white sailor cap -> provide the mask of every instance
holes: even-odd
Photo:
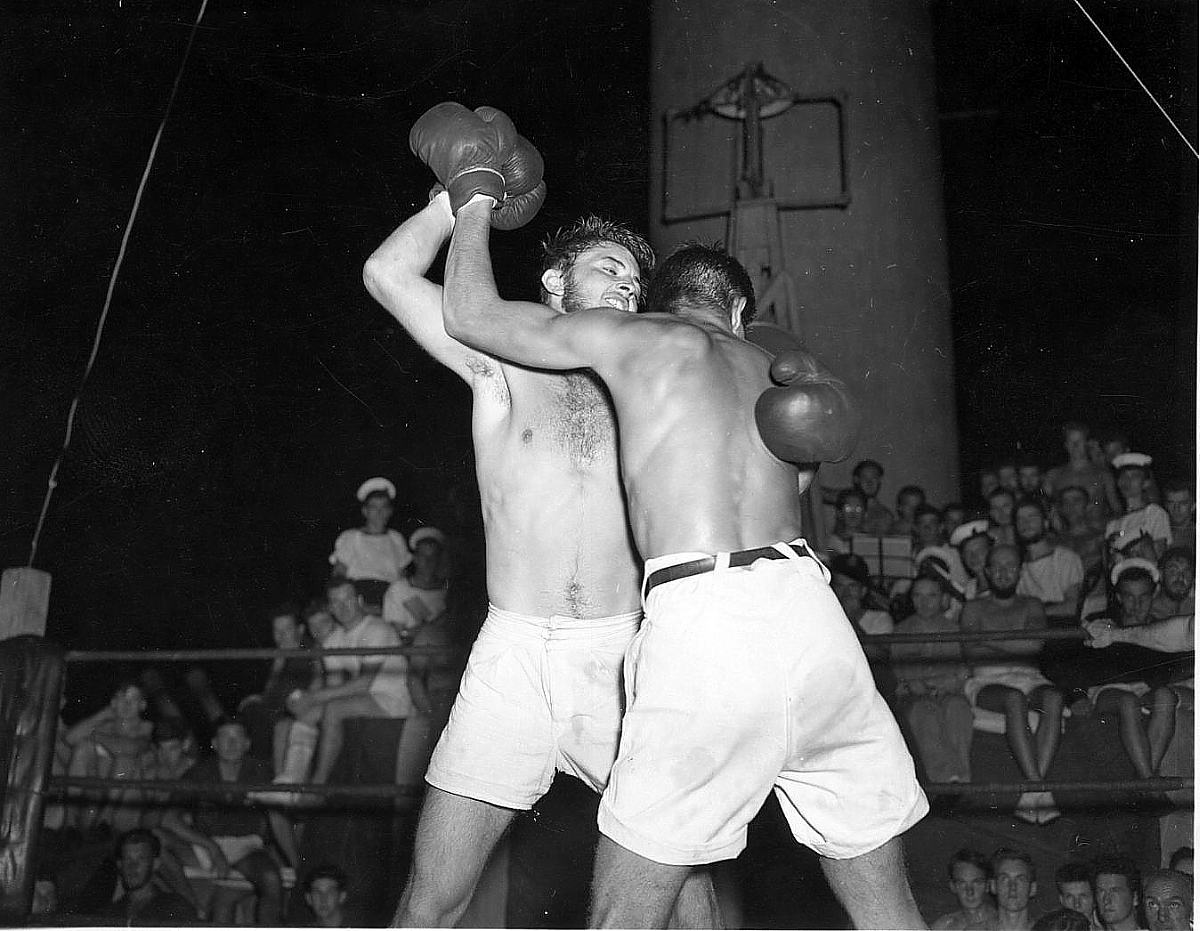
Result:
[[[1127,452],[1118,455],[1111,460],[1112,467],[1116,470],[1128,467],[1135,467],[1144,468],[1150,466],[1152,462],[1152,457],[1143,453],[1133,452]]]
[[[988,519],[977,519],[960,525],[951,534],[949,542],[953,547],[961,547],[966,541],[975,537],[988,535],[990,525]]]
[[[1120,576],[1126,571],[1133,568],[1141,568],[1146,570],[1151,576],[1156,585],[1160,578],[1160,572],[1157,565],[1153,561],[1139,557],[1131,557],[1122,560],[1115,564],[1110,575],[1111,582],[1115,587]]]
[[[431,539],[444,546],[446,542],[446,535],[440,530],[434,527],[428,526],[424,526],[419,528],[412,533],[408,541],[410,549],[415,550],[418,544],[424,540]]]
[[[396,495],[396,489],[393,483],[387,479],[382,477],[372,477],[361,484],[356,493],[357,500],[364,503],[368,496],[374,493],[382,491],[387,494],[389,499],[395,499]]]
[[[939,560],[947,569],[945,551],[939,546],[935,545],[927,546],[915,553],[913,560],[914,565],[918,566],[928,558],[933,558]]]

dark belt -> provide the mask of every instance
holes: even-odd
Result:
[[[657,585],[712,571],[717,567],[717,559],[714,555],[665,567],[652,572],[645,581],[644,594],[645,596]],[[781,559],[788,558],[775,547],[758,547],[729,553],[728,566],[732,568],[747,566],[759,559]],[[811,553],[806,546],[787,544],[785,545],[798,555],[812,557]]]

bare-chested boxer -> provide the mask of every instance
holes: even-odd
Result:
[[[772,448],[806,464],[846,456],[853,433],[843,388],[808,356],[795,355],[794,382],[768,397],[756,420],[756,402],[772,384],[770,355],[744,340],[744,312],[753,313],[753,289],[743,268],[722,252],[698,246],[672,256],[653,279],[657,313],[631,315],[603,305],[566,315],[542,304],[503,301],[497,294],[488,253],[489,219],[495,199],[481,194],[459,209],[447,265],[444,315],[448,331],[461,340],[523,365],[562,369],[590,366],[609,386],[618,419],[622,475],[635,542],[646,560],[643,590],[646,616],[626,663],[627,706],[618,759],[602,801],[591,921],[609,927],[663,927],[691,867],[736,856],[744,848],[747,825],[774,787],[796,838],[818,852],[832,888],[859,928],[923,927],[909,888],[898,836],[929,810],[895,720],[874,687],[864,654],[828,583],[828,574],[801,537],[797,466],[774,456]],[[771,430],[771,422],[799,419],[801,430]]]
[[[452,926],[466,908],[490,854],[517,811],[529,809],[548,790],[556,770],[570,773],[600,792],[616,755],[623,701],[622,657],[640,623],[640,565],[632,548],[619,479],[613,411],[601,384],[590,372],[549,372],[507,363],[447,335],[442,319],[442,288],[425,276],[454,227],[450,196],[444,191],[392,233],[365,264],[364,277],[368,290],[430,354],[471,386],[473,435],[487,549],[488,617],[472,650],[458,696],[425,778],[429,785],[416,836],[413,869],[394,920],[404,926]],[[555,235],[546,245],[541,282],[547,312],[558,314],[598,304],[623,314],[635,312],[653,255],[645,241],[620,225],[591,218]],[[697,911],[679,913],[683,926],[712,926],[710,886],[697,882]],[[479,118],[459,107],[447,117]],[[428,113],[420,125],[432,133]]]

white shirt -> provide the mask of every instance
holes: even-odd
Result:
[[[383,619],[403,631],[412,630],[445,612],[447,592],[444,585],[434,589],[424,589],[413,586],[408,578],[402,578],[388,586],[383,601]],[[424,605],[428,613],[421,617],[414,616],[405,603],[414,597],[418,598]]]
[[[402,535],[391,529],[382,534],[369,534],[361,528],[354,528],[342,532],[336,539],[334,550],[328,559],[331,564],[340,563],[346,567],[346,577],[350,579],[372,579],[393,582],[399,579],[401,571],[413,560],[407,543]]]
[[[1118,533],[1118,539],[1115,544],[1118,549],[1122,549],[1141,536],[1144,530],[1153,540],[1165,540],[1168,546],[1173,541],[1168,514],[1161,506],[1151,503],[1140,509],[1109,521],[1106,527],[1106,538]]]
[[[1055,603],[1063,601],[1069,588],[1082,583],[1084,576],[1082,561],[1074,551],[1056,545],[1047,556],[1023,563],[1016,593],[1034,597],[1045,603]]]
[[[355,627],[348,629],[338,626],[323,643],[323,647],[329,649],[368,647],[397,647],[401,645],[399,637],[394,628],[376,616],[366,615]],[[380,695],[391,696],[411,707],[411,700],[406,683],[407,659],[400,655],[386,655],[370,685],[369,691],[372,696]],[[372,662],[377,658],[365,656],[331,656],[325,658],[327,668],[331,660],[350,677],[360,675],[364,662]]]

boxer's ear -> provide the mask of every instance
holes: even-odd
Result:
[[[730,312],[730,319],[731,327],[736,334],[740,335],[744,335],[744,329],[742,323],[742,314],[748,300],[744,297],[738,297],[733,302]]]
[[[563,272],[555,268],[549,268],[541,275],[541,282],[544,289],[552,298],[557,298],[561,300],[565,291],[565,276]]]

